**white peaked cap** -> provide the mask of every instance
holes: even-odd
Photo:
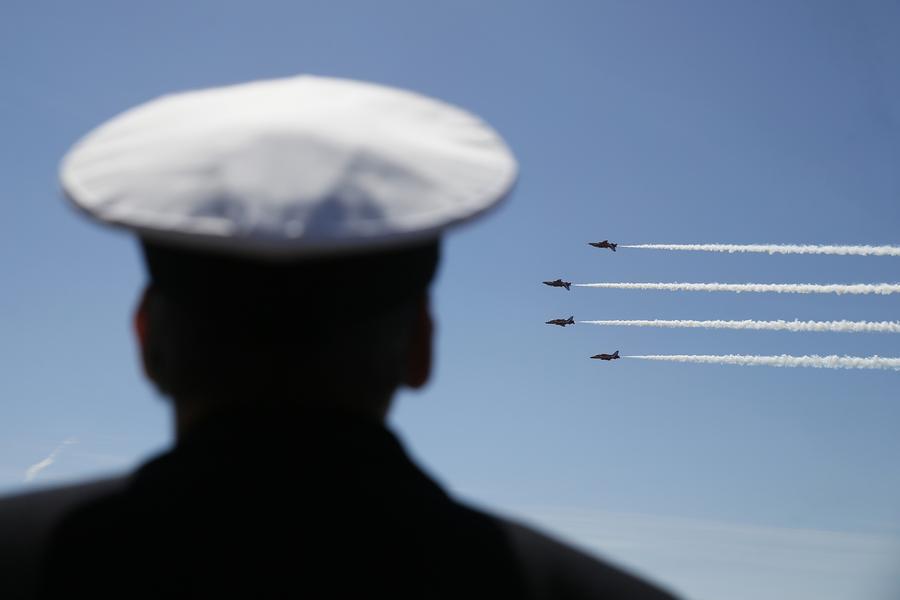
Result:
[[[359,81],[311,76],[297,76],[163,96],[118,115],[81,139],[63,159],[60,176],[65,193],[77,206],[99,221],[128,228],[151,241],[262,257],[291,258],[349,250],[402,245],[437,238],[442,230],[484,212],[508,194],[517,176],[516,160],[500,136],[479,118],[453,105],[412,92]]]

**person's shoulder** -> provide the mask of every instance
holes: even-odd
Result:
[[[22,492],[0,498],[0,579],[3,583],[0,596],[6,599],[30,597],[35,575],[47,542],[54,529],[69,512],[79,506],[115,492],[123,488],[129,480],[129,476],[122,475],[35,491]]]
[[[130,478],[127,474],[32,491],[15,493],[11,495],[0,497],[0,529],[4,534],[1,539],[5,544],[16,537],[16,532],[24,533],[36,527],[47,525],[51,526],[69,509],[83,503],[122,489]]]
[[[675,600],[675,596],[662,588],[619,567],[608,563],[532,527],[504,518],[492,517],[502,528],[524,575],[527,586],[535,598],[558,598],[565,599],[598,598],[640,600]]]

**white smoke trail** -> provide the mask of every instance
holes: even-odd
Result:
[[[63,447],[76,443],[75,439],[71,438],[64,441],[51,452],[46,458],[31,466],[26,470],[24,482],[32,482],[40,473],[42,471],[53,464],[57,456]]]
[[[900,333],[900,321],[882,321],[878,322],[841,320],[837,321],[829,321],[741,320],[588,320],[577,322],[588,324],[606,326],[675,328],[694,328],[717,329],[785,331],[796,332],[869,332]]]
[[[804,245],[782,244],[638,244],[636,245],[619,245],[623,248],[686,251],[696,251],[738,253],[798,254],[843,255],[868,256],[900,256],[900,247],[894,246],[848,245]]]
[[[770,356],[748,355],[637,355],[622,357],[646,360],[679,362],[686,363],[726,364],[744,366],[805,367],[839,369],[885,369],[900,370],[900,358],[888,358],[876,356],[866,357],[839,356],[835,355],[822,356],[814,355],[801,356],[781,355]]]
[[[577,283],[572,285],[579,287],[618,289],[658,290],[673,291],[694,291],[715,292],[722,291],[739,293],[744,292],[763,292],[808,294],[813,293],[856,294],[874,294],[885,295],[900,293],[900,284],[881,283],[877,284],[763,284],[747,283],[739,284],[717,283],[639,283],[609,282],[607,283]]]

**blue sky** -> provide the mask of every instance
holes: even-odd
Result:
[[[0,241],[0,358],[6,367],[0,382],[0,491],[23,490],[26,469],[72,438],[29,487],[137,465],[171,441],[167,408],[141,377],[128,320],[144,277],[135,244],[128,236],[87,223],[61,200],[56,179],[58,161],[69,146],[94,126],[132,105],[171,91],[302,73],[352,77],[409,88],[459,104],[482,116],[504,135],[520,161],[521,178],[512,199],[492,215],[449,236],[433,299],[438,322],[436,377],[422,393],[401,393],[391,422],[421,464],[451,489],[481,505],[509,510],[658,577],[690,598],[722,597],[728,580],[746,579],[751,597],[777,598],[791,572],[791,598],[875,597],[895,583],[900,556],[900,509],[898,373],[590,361],[588,355],[620,349],[623,354],[832,354],[900,356],[898,335],[548,327],[543,321],[572,314],[578,319],[899,319],[900,297],[682,293],[546,288],[541,280],[854,283],[900,281],[900,259],[884,257],[773,256],[595,250],[585,242],[900,244],[900,6],[895,2],[771,2],[265,2],[5,2],[0,10],[0,156],[5,184]],[[717,576],[705,568],[710,549],[671,543],[671,522],[685,539],[714,527],[739,548],[746,530],[762,554],[796,533],[797,545],[781,570],[767,570],[740,553]],[[840,583],[790,568],[790,560],[818,561],[827,546],[860,568],[832,569]],[[839,546],[808,543],[821,534]]]

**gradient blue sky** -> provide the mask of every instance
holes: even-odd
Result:
[[[459,104],[481,115],[504,135],[521,162],[521,179],[511,200],[492,216],[449,237],[433,301],[438,320],[437,372],[426,391],[401,394],[391,422],[418,460],[449,488],[480,504],[513,512],[654,575],[691,598],[876,598],[896,582],[900,566],[900,400],[898,372],[758,368],[587,360],[596,352],[654,353],[834,354],[900,356],[900,335],[548,327],[543,321],[572,314],[578,319],[898,319],[900,298],[679,293],[547,288],[541,280],[855,283],[900,281],[900,258],[727,255],[589,249],[586,241],[900,244],[900,4],[893,2],[764,1],[448,2],[7,2],[0,9],[0,163],[3,175],[0,293],[0,491],[24,489],[25,470],[74,437],[30,486],[129,468],[170,443],[168,409],[141,377],[128,320],[145,275],[130,237],[85,222],[61,200],[56,179],[58,161],[69,146],[89,129],[126,108],[170,91],[302,73],[360,78],[409,88]],[[745,553],[748,530],[761,557],[796,533],[797,549],[768,571]],[[672,527],[696,544],[677,545]],[[726,536],[702,545],[710,529]],[[709,559],[733,556],[727,568]],[[806,573],[806,562],[829,566]]]

